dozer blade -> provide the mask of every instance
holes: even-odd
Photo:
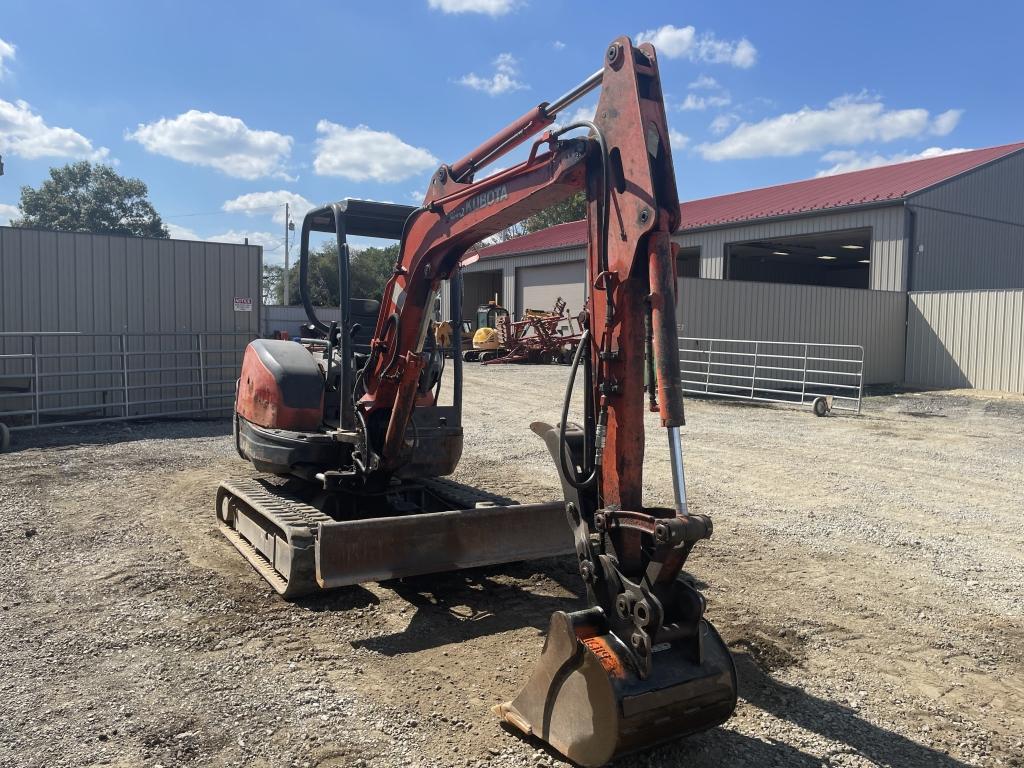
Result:
[[[281,596],[290,599],[325,589],[376,581],[557,556],[573,552],[572,534],[566,524],[563,502],[516,505],[491,494],[439,479],[421,482],[435,497],[452,507],[444,511],[396,515],[338,522],[280,486],[258,480],[225,481],[218,490],[216,506],[220,531]]]
[[[564,505],[560,502],[539,504],[491,506],[351,521],[321,523],[316,539],[316,579],[322,587],[327,588],[491,565],[538,559],[566,554],[573,551],[572,535],[565,521]]]
[[[495,706],[493,711],[506,722],[527,734],[543,740],[570,760],[584,767],[601,766],[623,754],[649,747],[721,724],[732,714],[736,704],[737,689],[735,669],[727,647],[709,622],[700,621],[700,660],[691,659],[690,653],[670,644],[655,648],[653,673],[644,680],[636,674],[624,644],[608,630],[601,609],[593,608],[572,613],[554,612],[539,665],[515,700]]]

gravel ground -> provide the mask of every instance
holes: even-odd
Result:
[[[555,754],[498,726],[488,707],[515,694],[537,659],[550,612],[580,606],[580,590],[572,560],[552,560],[351,588],[290,604],[278,600],[214,528],[213,495],[219,479],[251,474],[234,453],[225,422],[175,422],[67,429],[50,436],[17,433],[14,448],[0,463],[0,766],[99,766],[562,766]],[[691,506],[715,519],[715,537],[697,547],[688,568],[706,587],[710,617],[734,650],[741,678],[739,710],[724,727],[620,761],[619,766],[1024,766],[1024,399],[957,392],[868,397],[863,416],[816,419],[804,410],[691,400],[685,438]],[[456,479],[525,501],[557,498],[555,470],[528,422],[557,419],[564,367],[471,367],[467,368],[466,448]],[[671,501],[665,436],[651,417],[647,453],[648,503]]]

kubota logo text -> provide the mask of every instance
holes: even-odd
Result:
[[[504,184],[496,188],[480,194],[472,198],[462,205],[455,209],[445,217],[449,224],[458,221],[468,214],[478,209],[498,203],[507,199],[508,195],[506,186]]]

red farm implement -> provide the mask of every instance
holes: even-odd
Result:
[[[492,359],[485,360],[483,364],[520,363],[569,363],[581,339],[581,333],[578,322],[567,313],[565,300],[559,297],[551,311],[526,309],[521,320],[513,322],[508,313],[501,317],[498,329],[501,339],[501,348],[505,353]]]

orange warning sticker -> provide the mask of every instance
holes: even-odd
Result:
[[[617,654],[613,650],[603,636],[595,636],[581,640],[587,647],[598,659],[606,671],[606,672],[615,677],[621,679],[625,678],[625,670],[623,665]]]

